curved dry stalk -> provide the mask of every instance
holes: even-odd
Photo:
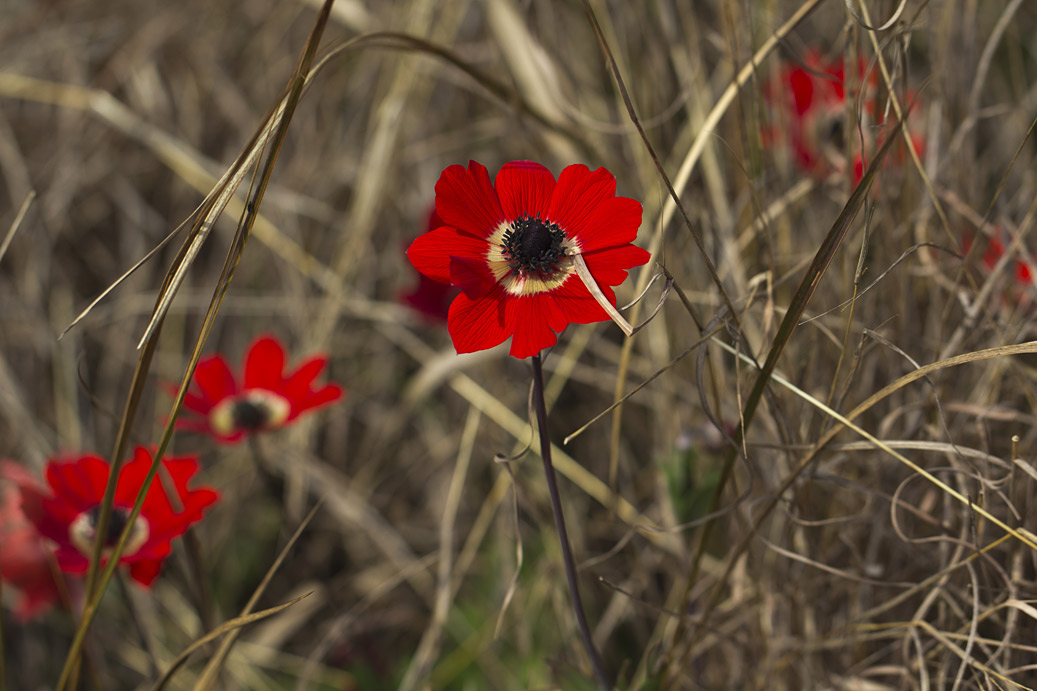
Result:
[[[636,326],[632,326],[613,305],[604,294],[590,270],[581,254],[575,254],[572,258],[578,276],[598,304],[603,308],[613,321],[624,333],[628,338],[644,328],[661,309],[669,293],[673,278],[667,276],[665,286],[657,304],[649,316]],[[636,304],[646,291],[648,287],[631,303]],[[655,274],[657,278],[663,274]]]
[[[782,353],[787,346],[816,290],[847,234],[851,225],[864,204],[881,164],[904,124],[901,120],[869,163],[867,170],[820,245],[793,296],[777,331],[762,368],[750,358],[753,367],[759,367],[759,372],[745,401],[739,401],[740,420],[733,438],[736,442],[726,456],[720,477],[713,494],[707,513],[717,512],[720,499],[732,474],[737,453],[748,426],[753,420],[757,409],[764,396]],[[679,609],[684,609],[699,571],[705,548],[716,522],[706,523],[698,535],[697,544],[690,571],[685,581]],[[675,629],[668,651],[676,650],[687,632],[682,619]],[[664,664],[665,676],[674,671],[672,657]]]
[[[292,548],[323,504],[323,497],[314,506],[303,520],[285,545],[240,613],[238,619],[248,617]],[[211,688],[239,634],[241,630],[241,625],[230,627],[228,634],[203,671],[200,678],[193,687],[197,691],[204,691]],[[309,595],[308,593],[280,607],[282,609],[295,603]]]
[[[756,537],[759,528],[798,477],[847,425],[879,402],[908,385],[940,370],[991,359],[1037,352],[1037,340],[1027,343],[999,347],[968,353],[938,361],[909,372],[872,395],[844,416],[840,415],[836,423],[819,439],[774,492],[763,508],[754,517],[754,521],[741,541],[730,551],[723,571],[718,575],[717,584],[704,600],[699,618],[699,633],[689,641],[685,656],[691,655],[721,597],[728,577],[742,555]],[[955,564],[926,579],[913,588],[862,614],[860,618],[869,618],[889,609],[958,568],[1012,538],[1037,549],[1037,536],[1023,528],[1014,529],[1008,528],[1004,535]],[[968,500],[959,494],[955,498],[968,505]],[[718,341],[719,345],[734,354],[734,350]],[[775,376],[775,380],[783,385],[788,381]],[[892,447],[886,444],[889,453],[894,454]],[[868,444],[875,444],[869,438]]]
[[[151,688],[154,691],[162,691],[175,674],[187,661],[194,652],[230,632],[283,611],[310,596],[313,592],[308,592],[282,604],[257,612],[236,617],[225,622],[195,641],[182,651],[166,671]]]

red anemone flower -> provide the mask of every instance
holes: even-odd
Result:
[[[557,181],[548,169],[534,162],[520,161],[505,164],[492,184],[486,168],[471,160],[467,169],[457,164],[446,168],[436,186],[436,209],[444,224],[418,237],[408,250],[408,258],[420,272],[439,282],[458,286],[462,292],[449,307],[448,326],[455,348],[460,354],[490,348],[513,336],[510,354],[518,358],[530,357],[557,343],[557,335],[570,323],[591,323],[610,319],[577,274],[574,258],[581,255],[604,296],[614,305],[616,300],[611,287],[622,283],[629,269],[646,263],[651,255],[633,244],[641,221],[641,206],[636,200],[615,196],[616,180],[604,167],[593,171],[582,165],[570,165],[562,171]]]
[[[109,463],[100,457],[89,455],[65,462],[50,461],[45,469],[49,490],[22,486],[22,503],[25,513],[40,533],[56,545],[55,556],[62,571],[80,574],[87,570],[96,535],[96,524],[110,472]],[[172,505],[161,473],[156,476],[144,500],[141,513],[134,522],[120,562],[129,566],[131,576],[145,586],[150,585],[160,571],[162,562],[171,552],[171,541],[185,532],[189,525],[200,520],[204,509],[217,501],[219,494],[211,488],[187,489],[187,484],[200,467],[194,457],[164,458],[161,462],[174,487],[177,508]],[[107,555],[126,526],[126,522],[152,464],[152,457],[146,449],[138,447],[132,460],[127,461],[120,471],[106,537]]]
[[[400,295],[400,300],[418,312],[428,321],[440,324],[447,321],[450,304],[458,294],[458,288],[434,280],[422,273],[418,273],[418,283],[412,291]],[[426,225],[426,232],[445,225],[433,207]]]
[[[846,123],[846,78],[843,58],[824,60],[816,50],[809,50],[804,57],[802,63],[782,66],[776,78],[763,87],[765,96],[775,109],[776,125],[764,132],[763,141],[766,146],[787,146],[793,159],[803,171],[823,175],[846,164],[843,158],[849,138],[853,137],[853,180],[858,183],[863,176],[864,160],[860,149],[863,143],[865,155],[871,156],[883,141],[882,132],[874,133],[885,121],[885,104],[878,99],[879,79],[875,69],[867,73],[864,59],[857,60],[857,80],[853,85],[860,89],[858,112],[863,121],[851,133]],[[921,154],[924,149],[924,139],[912,132],[912,145]],[[904,161],[906,154],[901,148],[891,159]],[[909,103],[915,107],[915,94],[910,91],[906,94]]]
[[[195,372],[192,389],[187,392],[184,401],[184,411],[191,413],[178,419],[176,427],[208,433],[223,443],[237,442],[247,434],[283,427],[305,412],[331,404],[344,394],[340,386],[331,383],[315,389],[314,381],[326,365],[327,357],[320,355],[306,360],[291,374],[285,375],[286,354],[281,344],[271,336],[262,336],[252,344],[245,359],[243,380],[240,384],[222,356],[214,355],[200,361]]]
[[[15,614],[20,620],[25,621],[41,613],[60,600],[60,592],[52,567],[53,559],[48,545],[23,512],[21,504],[21,487],[33,487],[41,489],[37,479],[27,470],[13,461],[0,461],[0,564],[0,579],[18,590],[20,594],[15,605]]]

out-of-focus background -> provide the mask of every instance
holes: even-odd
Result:
[[[172,451],[200,455],[203,479],[224,497],[193,530],[195,557],[179,541],[153,589],[112,587],[88,639],[84,688],[142,689],[204,632],[240,611],[309,507],[328,497],[260,600],[265,608],[312,590],[308,599],[246,629],[224,668],[220,689],[593,689],[571,611],[540,463],[535,452],[502,464],[528,444],[529,365],[501,349],[457,357],[442,318],[443,295],[423,293],[403,251],[427,226],[439,174],[447,165],[477,160],[493,171],[515,159],[606,167],[645,210],[639,241],[655,258],[616,292],[625,304],[665,265],[677,285],[651,323],[628,342],[612,323],[569,327],[546,360],[553,440],[559,444],[627,392],[662,373],[563,447],[556,461],[589,620],[619,689],[1016,689],[1037,681],[1035,494],[1034,355],[985,356],[981,350],[1034,340],[1035,145],[1028,133],[1037,114],[1037,7],[1028,2],[821,2],[791,29],[799,2],[590,2],[645,132],[688,215],[684,222],[634,125],[582,4],[524,0],[336,0],[319,55],[372,31],[408,33],[426,45],[387,36],[347,47],[324,65],[299,103],[252,236],[204,352],[222,353],[235,368],[257,335],[273,333],[286,345],[290,365],[326,352],[326,378],[348,390],[344,400],[252,443],[230,446],[178,431]],[[0,262],[0,454],[38,474],[49,457],[111,452],[148,315],[179,242],[167,246],[58,340],[75,315],[192,213],[277,102],[317,15],[311,2],[7,2],[0,5],[0,233],[6,233],[31,191],[36,194]],[[837,419],[772,380],[710,515],[731,446],[709,417],[733,434],[758,371],[715,345],[691,348],[730,314],[692,235],[697,232],[738,317],[717,336],[761,363],[768,357],[797,288],[869,162],[891,131],[897,138],[777,364],[777,373],[809,397],[854,420],[868,434],[836,429]],[[236,202],[215,228],[169,313],[132,441],[155,444],[213,291],[241,206]],[[13,589],[4,587],[3,629],[9,689],[52,689],[75,624],[59,606],[27,622],[12,615]],[[173,679],[169,688],[190,688],[213,648],[205,646]],[[971,352],[974,360],[900,380],[922,366]],[[629,317],[643,320],[661,295],[658,282]],[[280,482],[261,482],[251,456],[260,454]],[[777,45],[753,64],[753,55],[778,34]],[[734,99],[723,96],[747,65]],[[907,137],[892,129],[902,111]]]

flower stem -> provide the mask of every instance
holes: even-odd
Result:
[[[556,528],[559,536],[565,571],[573,607],[583,642],[597,681],[602,691],[609,691],[612,687],[605,672],[604,666],[599,654],[594,645],[579,591],[575,564],[568,538],[556,476],[551,458],[551,444],[548,430],[541,357],[539,353],[531,358],[533,367],[533,395],[541,447],[541,452]]]

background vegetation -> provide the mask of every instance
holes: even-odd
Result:
[[[1033,687],[1037,678],[1037,537],[1033,537],[1035,345],[1007,354],[986,349],[1032,341],[1034,301],[1028,235],[1037,211],[1033,122],[1037,109],[1037,6],[1015,1],[820,2],[749,69],[734,99],[722,96],[757,51],[804,5],[794,1],[590,2],[640,120],[689,217],[685,224],[635,127],[581,3],[537,0],[336,0],[318,54],[372,31],[404,32],[429,43],[370,39],[330,59],[299,102],[250,241],[205,347],[236,362],[258,333],[275,333],[296,361],[322,350],[330,355],[328,378],[349,389],[345,401],[251,445],[226,446],[178,432],[171,450],[202,455],[205,478],[224,498],[194,530],[195,552],[179,545],[153,590],[110,588],[87,642],[86,689],[146,688],[194,639],[240,611],[302,518],[322,495],[326,500],[264,592],[260,609],[311,591],[309,598],[245,630],[223,669],[219,689],[593,688],[573,622],[537,452],[512,463],[493,462],[528,445],[529,366],[500,350],[457,357],[444,326],[426,320],[398,301],[417,281],[402,252],[425,225],[438,175],[448,164],[534,159],[557,171],[575,161],[614,172],[620,194],[643,201],[641,242],[671,274],[676,287],[652,322],[627,342],[613,324],[570,327],[545,362],[562,491],[592,627],[620,688],[726,689],[1008,689]],[[318,6],[309,2],[37,2],[9,0],[0,6],[0,230],[6,231],[32,190],[37,195],[0,262],[0,454],[38,471],[49,456],[112,450],[145,327],[178,241],[162,251],[58,340],[77,313],[194,211],[276,103],[311,30]],[[242,205],[234,201],[191,269],[161,332],[132,442],[155,444],[200,328]],[[825,132],[829,164],[805,172],[769,133],[793,127],[772,90],[811,53],[852,67],[840,126]],[[917,163],[897,144],[852,223],[836,223],[854,188],[851,162],[863,141],[878,138],[875,122],[860,122],[859,57],[883,113],[915,97],[908,129],[925,141]],[[8,688],[52,689],[75,627],[66,611],[21,624],[3,610]],[[779,343],[785,348],[737,455],[708,417],[733,433],[760,372],[701,338],[720,325],[716,338],[763,363]],[[846,232],[801,316],[781,324],[831,229]],[[214,648],[204,646],[173,679],[170,688],[191,688]],[[562,440],[662,369],[663,373],[562,448]],[[253,453],[270,460],[284,486],[264,484],[254,473]],[[661,267],[653,261],[618,291],[626,301]],[[714,284],[692,232],[699,233],[726,295]],[[817,402],[848,416],[869,436],[848,428]],[[989,252],[988,236],[1003,239],[1004,253]],[[919,367],[965,355],[957,366]]]

